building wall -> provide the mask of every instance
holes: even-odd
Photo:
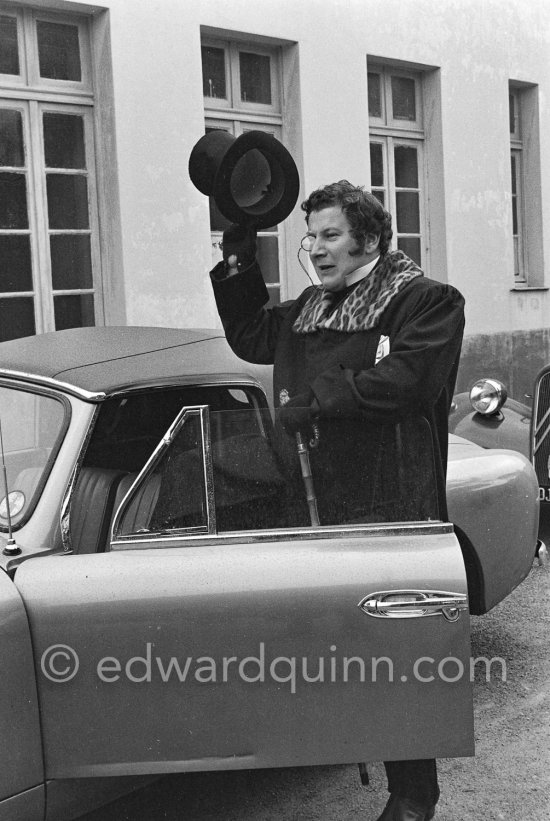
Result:
[[[460,383],[465,386],[480,368],[499,368],[515,385],[529,380],[535,359],[528,351],[548,352],[550,228],[550,155],[545,148],[550,132],[550,59],[550,7],[546,0],[348,0],[134,0],[108,0],[100,6],[57,2],[58,8],[93,10],[98,39],[97,78],[112,70],[112,88],[102,93],[106,122],[114,124],[116,140],[103,141],[103,167],[111,167],[111,217],[117,238],[112,239],[107,277],[122,283],[105,309],[107,323],[123,315],[117,300],[123,298],[127,323],[179,326],[212,326],[218,322],[207,277],[211,256],[207,199],[193,187],[186,172],[189,153],[204,131],[200,44],[201,27],[221,33],[238,33],[285,46],[286,133],[282,136],[299,165],[303,197],[316,186],[345,177],[361,185],[369,182],[366,56],[426,67],[426,137],[430,150],[430,276],[454,283],[467,300],[467,337]],[[528,199],[527,211],[540,225],[531,261],[536,288],[514,290],[510,189],[510,147],[508,113],[508,81],[537,85],[529,149],[538,152],[538,167]],[[298,209],[288,220],[289,296],[297,295],[307,282],[294,260],[304,223]],[[518,378],[518,356],[529,372]]]

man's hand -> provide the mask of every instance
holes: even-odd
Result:
[[[249,267],[255,261],[256,255],[256,230],[254,226],[245,226],[233,223],[223,233],[222,247],[223,259],[226,265],[227,271],[230,276]]]
[[[319,415],[319,406],[317,401],[312,392],[307,392],[295,396],[279,408],[279,421],[287,433],[293,438],[298,431],[308,438],[311,436],[313,423]]]

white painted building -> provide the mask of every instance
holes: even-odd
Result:
[[[219,323],[207,276],[221,234],[211,230],[208,200],[190,182],[187,166],[191,149],[207,128],[225,128],[237,135],[250,128],[267,129],[288,146],[300,170],[302,199],[315,187],[342,178],[373,188],[393,212],[397,244],[420,260],[428,276],[455,284],[467,299],[467,325],[461,383],[484,370],[506,378],[514,395],[520,395],[550,353],[550,151],[550,2],[544,0],[260,0],[106,0],[102,3],[38,0],[34,3],[0,0],[0,338],[6,338],[80,324],[133,324],[205,327]],[[273,300],[294,297],[308,283],[295,258],[305,224],[298,205],[288,221],[261,236],[260,249]]]

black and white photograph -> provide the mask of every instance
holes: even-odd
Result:
[[[537,0],[0,0],[0,737],[0,821],[548,821],[550,813],[550,257],[550,1]]]

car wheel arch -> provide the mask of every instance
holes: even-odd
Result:
[[[464,562],[467,580],[470,615],[481,615],[487,612],[485,592],[485,582],[482,567],[473,544],[461,528],[454,524],[455,532],[459,542]]]

